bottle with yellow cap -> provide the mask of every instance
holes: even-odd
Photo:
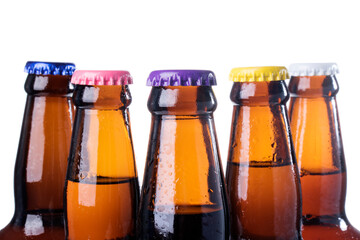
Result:
[[[252,67],[250,68],[236,68],[231,71],[230,78],[234,82],[231,94],[231,99],[234,104],[229,151],[227,170],[226,176],[230,205],[231,239],[285,239],[289,240],[301,239],[301,194],[299,174],[294,153],[286,107],[286,103],[289,98],[289,94],[284,80],[288,78],[288,73],[286,67]]]

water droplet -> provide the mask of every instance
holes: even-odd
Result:
[[[159,212],[163,212],[165,209],[165,207],[163,206],[159,206],[155,209]]]

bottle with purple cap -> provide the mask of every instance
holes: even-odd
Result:
[[[217,102],[212,87],[216,82],[214,73],[210,71],[198,70],[169,70],[165,71],[155,71],[150,74],[147,85],[152,87],[148,102],[148,108],[152,115],[151,131],[141,196],[139,214],[137,225],[137,239],[188,239],[223,240],[228,239],[228,212],[224,180],[214,124],[213,113],[216,108]]]

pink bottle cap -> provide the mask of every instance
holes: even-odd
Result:
[[[129,72],[127,71],[108,71],[86,70],[76,70],[73,74],[71,79],[71,83],[81,85],[125,85],[132,84],[132,78]]]

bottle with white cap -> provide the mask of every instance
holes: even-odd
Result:
[[[338,72],[338,66],[334,63],[306,63],[304,64],[292,64],[289,69],[292,76],[289,85],[291,96],[290,107],[289,111],[294,145],[301,178],[303,206],[302,214],[303,230],[302,234],[304,239],[360,239],[360,232],[349,223],[345,213],[346,177],[346,168],[336,100],[339,86],[335,76]]]

